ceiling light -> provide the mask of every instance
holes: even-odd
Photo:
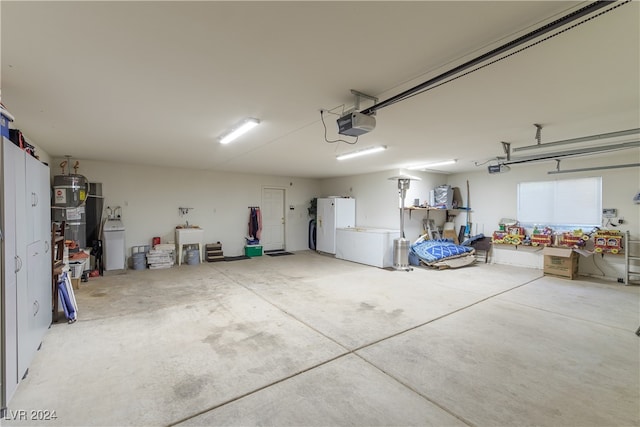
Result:
[[[409,170],[414,170],[429,169],[434,167],[454,164],[458,161],[455,159],[451,159],[453,160],[448,160],[444,161],[425,164],[417,166],[408,167]]]
[[[383,151],[387,149],[387,146],[374,146],[352,152],[343,154],[336,156],[336,160],[343,160],[364,155],[372,154],[374,153]]]
[[[227,144],[244,134],[259,124],[261,122],[255,118],[247,118],[240,123],[232,130],[224,135],[220,136],[219,141],[222,144]]]

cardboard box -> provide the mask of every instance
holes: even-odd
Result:
[[[543,269],[544,275],[549,275],[574,279],[578,276],[578,253],[574,252],[573,249],[569,248],[546,247],[543,249],[544,261],[544,265]]]

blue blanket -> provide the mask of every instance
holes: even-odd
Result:
[[[432,263],[436,261],[465,254],[465,253],[473,251],[473,248],[468,246],[455,245],[451,239],[435,239],[433,240],[425,240],[411,245],[411,250],[421,259],[427,263]]]

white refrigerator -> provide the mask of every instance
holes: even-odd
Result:
[[[342,228],[355,227],[355,199],[351,198],[317,198],[317,205],[316,244],[316,251],[332,254],[336,254],[336,228]]]

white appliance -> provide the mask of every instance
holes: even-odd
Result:
[[[381,268],[393,267],[393,241],[399,234],[399,230],[382,229],[361,227],[353,228],[338,228],[336,234],[336,258],[373,266]]]
[[[317,198],[317,218],[316,241],[316,251],[332,254],[336,254],[336,228],[346,228],[355,227],[355,199],[351,198],[346,198],[333,197],[329,198]]]
[[[114,270],[124,270],[125,268],[126,257],[125,242],[125,228],[123,222],[118,219],[110,219],[106,221],[103,229],[105,253],[105,270],[109,271]]]

